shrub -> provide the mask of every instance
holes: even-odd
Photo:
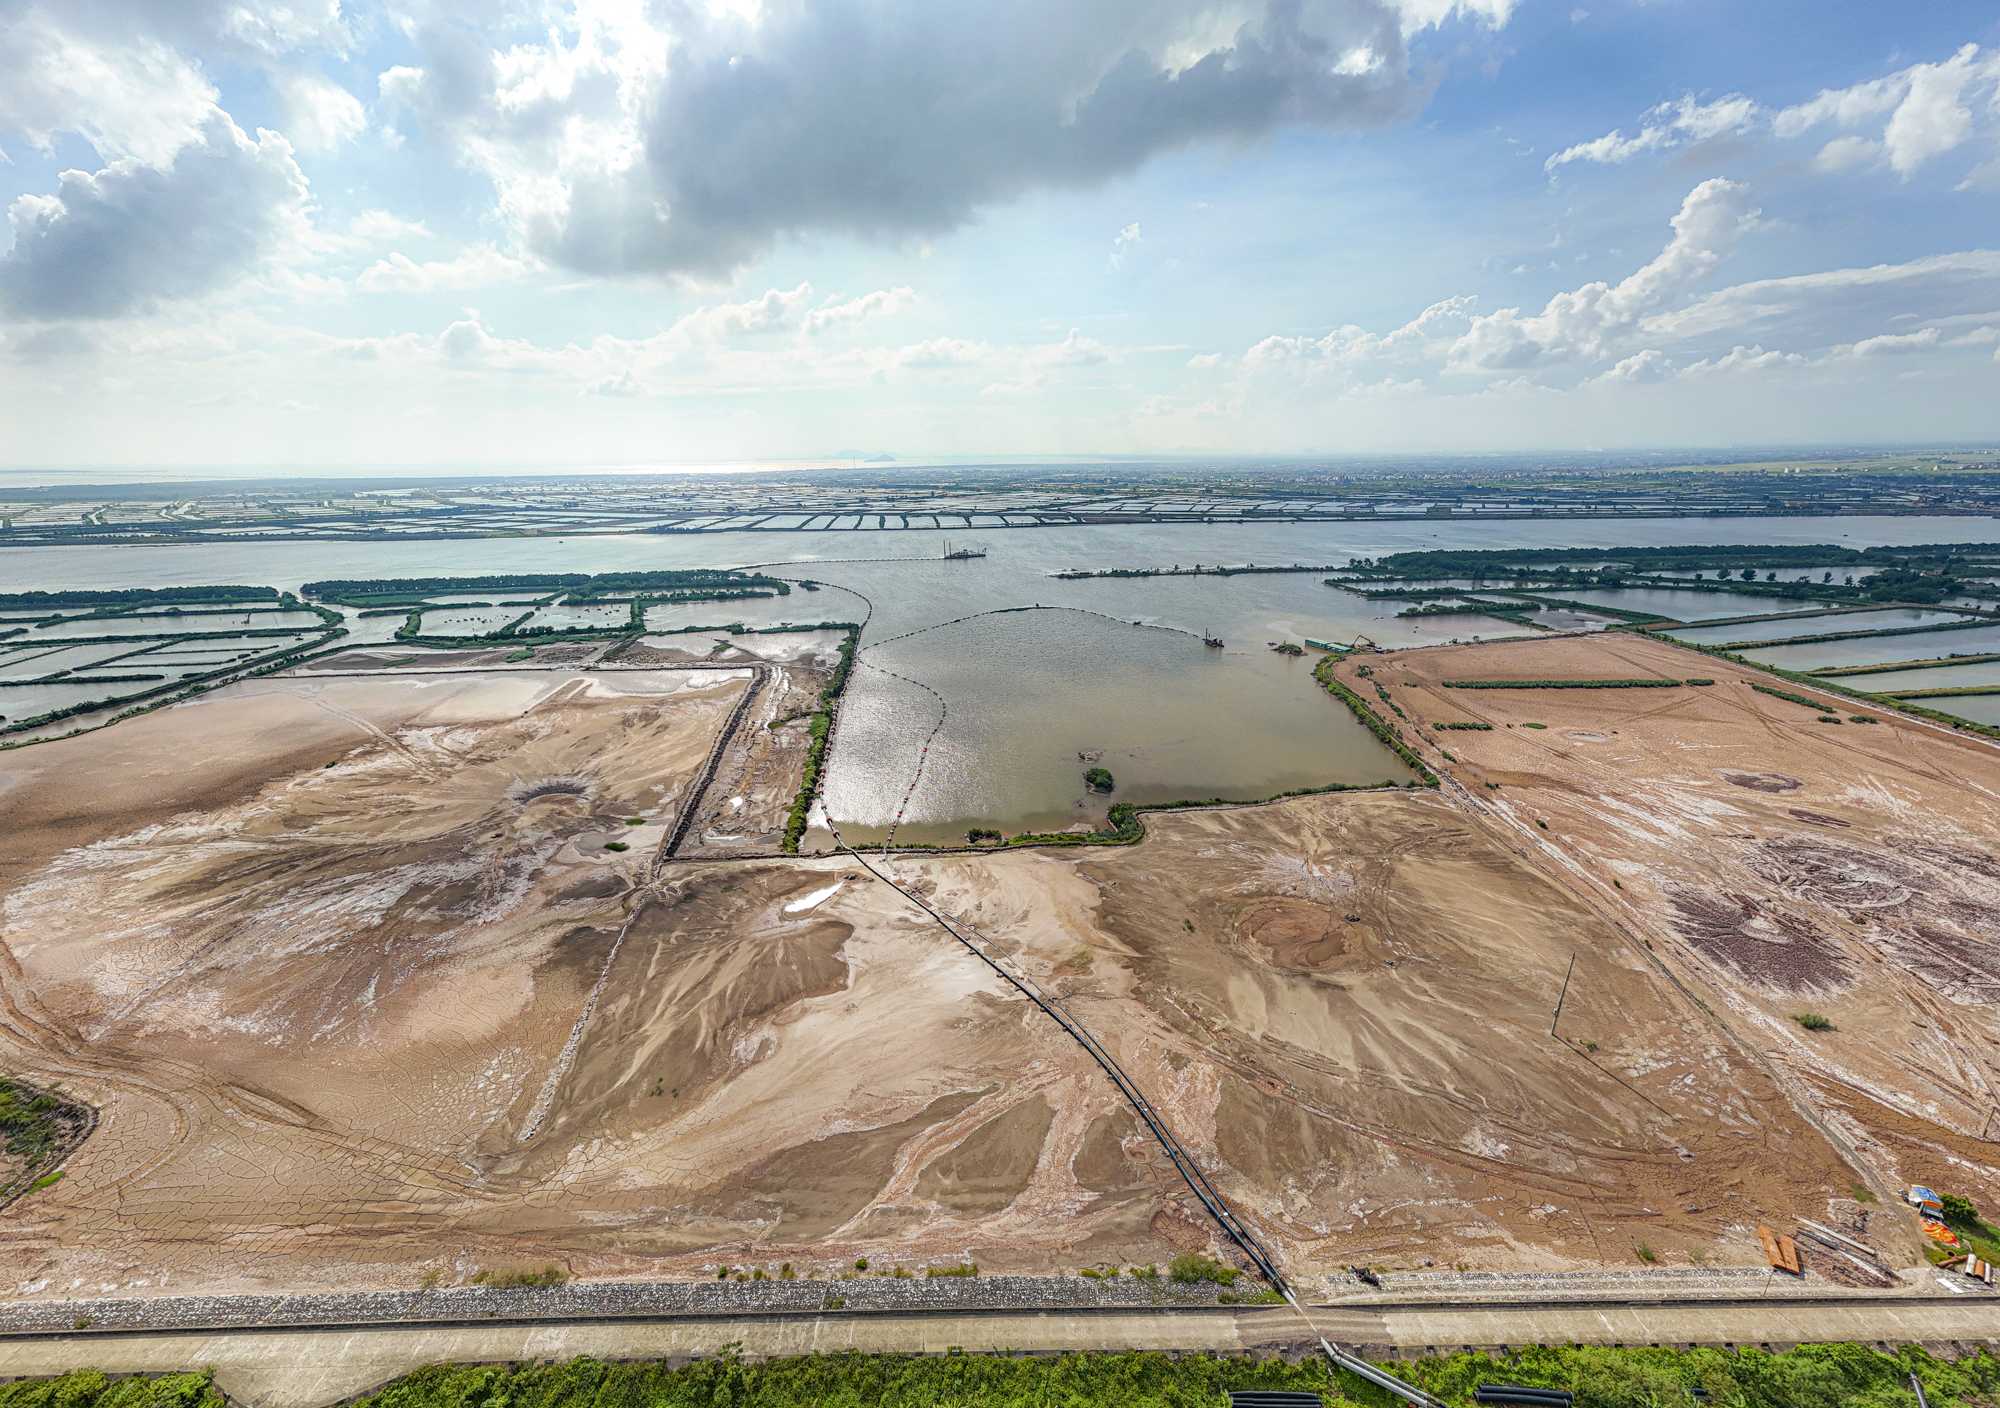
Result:
[[[1114,789],[1115,784],[1113,776],[1109,771],[1101,767],[1091,767],[1083,773],[1084,780],[1091,789],[1098,792],[1108,792]]]
[[[622,842],[615,841],[605,843],[603,849],[615,852],[624,852],[629,850],[629,844]]]
[[[1821,1031],[1834,1029],[1833,1023],[1829,1019],[1822,1015],[1814,1013],[1804,1013],[1795,1015],[1795,1020],[1805,1029],[1809,1031]]]
[[[1442,687],[1465,689],[1603,689],[1680,687],[1683,681],[1670,679],[1610,679],[1606,680],[1453,680],[1441,681]]]
[[[1491,731],[1493,727],[1490,723],[1476,722],[1441,722],[1433,724],[1433,729],[1441,731],[1451,730],[1470,731]]]
[[[925,1276],[929,1278],[948,1277],[976,1277],[979,1273],[978,1265],[971,1263],[964,1263],[956,1265],[939,1267],[926,1267]]]
[[[1206,1281],[1226,1286],[1233,1285],[1239,1274],[1237,1270],[1224,1266],[1215,1259],[1195,1253],[1187,1253],[1176,1257],[1169,1263],[1168,1274],[1172,1281],[1183,1284],[1193,1284]]]
[[[1750,686],[1755,691],[1804,706],[1823,711],[1827,707],[1823,701],[1769,686],[1754,683]]]
[[[1642,1262],[1652,1264],[1658,1262],[1658,1254],[1648,1243],[1642,1240],[1635,1247],[1636,1254]]]
[[[535,1287],[560,1285],[569,1279],[568,1271],[553,1265],[548,1265],[539,1271],[529,1268],[516,1268],[497,1271],[482,1269],[472,1278],[472,1282],[497,1288]]]

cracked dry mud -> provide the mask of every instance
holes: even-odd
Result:
[[[9,758],[0,872],[7,1063],[98,1103],[105,1120],[60,1183],[8,1211],[0,1267],[27,1294],[411,1286],[426,1274],[559,1263],[580,1276],[713,1276],[718,1265],[801,1271],[962,1262],[1031,1274],[1227,1249],[1102,1075],[1065,1035],[889,887],[841,856],[731,859],[781,826],[803,725],[766,729],[818,689],[814,660],[779,661],[701,801],[691,849],[647,884],[653,854],[756,668],[355,678],[275,678]],[[1641,1240],[1675,1263],[1759,1264],[1756,1223],[1857,1214],[1844,1200],[1856,1178],[1919,1177],[1991,1197],[1993,1154],[1972,1096],[1993,1055],[1984,905],[2000,902],[1983,800],[2000,773],[1981,746],[1883,724],[1852,740],[1747,687],[1460,698],[1437,678],[1664,673],[1694,657],[1636,641],[1525,646],[1517,660],[1433,650],[1375,659],[1411,716],[1551,724],[1452,736],[1471,795],[1375,792],[1152,817],[1136,848],[904,857],[880,863],[1063,997],[1148,1092],[1218,1185],[1297,1276],[1363,1263],[1532,1270],[1630,1264]],[[1571,952],[1578,966],[1559,1042],[1548,1015]],[[1839,1031],[1806,1035],[1787,1015],[1808,999]],[[593,990],[597,1002],[568,1062],[572,1028]]]

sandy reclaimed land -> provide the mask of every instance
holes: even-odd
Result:
[[[480,1166],[520,1129],[559,1056],[682,798],[751,677],[748,670],[583,676],[503,673],[354,680],[268,678],[83,737],[7,754],[0,912],[8,1067],[56,1079],[102,1108],[104,1122],[57,1185],[10,1208],[4,1258],[25,1282],[67,1270],[115,1280],[233,1276],[323,1238],[364,1230],[420,1207],[483,1203]]]
[[[411,1285],[552,1262],[579,1276],[679,1276],[955,1264],[1035,1274],[1162,1261],[1188,1249],[1232,1255],[1113,1088],[1067,1036],[898,892],[846,857],[717,859],[730,798],[780,794],[770,741],[795,660],[597,676],[553,672],[269,680],[82,739],[11,754],[3,880],[10,1062],[64,1080],[107,1112],[66,1179],[6,1212],[0,1271],[27,1295]],[[1828,931],[1840,966],[1755,968],[1745,934],[1782,951],[1810,919],[1796,895],[1797,840],[1842,845],[1985,884],[1968,778],[1991,766],[1972,744],[1898,725],[1832,727],[1745,688],[1462,698],[1424,682],[1499,669],[1508,646],[1371,657],[1410,720],[1522,709],[1552,727],[1450,734],[1463,790],[1358,793],[1151,817],[1136,848],[897,857],[883,871],[970,925],[1094,1029],[1295,1277],[1357,1264],[1478,1270],[1637,1266],[1642,1242],[1666,1265],[1762,1265],[1754,1228],[1813,1216],[1906,1238],[1898,1213],[1848,1201],[1854,1184],[1918,1175],[1986,1197],[1974,1107],[1924,1064],[1943,1017],[1965,1031],[1968,979],[1864,950],[1935,919],[1918,887],[1839,894],[1869,924]],[[1525,645],[1513,670],[1582,675],[1690,672],[1686,652],[1618,638]],[[648,871],[650,850],[758,672],[768,673],[689,833],[705,853]],[[1675,887],[1746,897],[1738,941],[1715,938],[1714,906]],[[1842,1029],[1808,1037],[1785,1015],[1807,1000]],[[1571,954],[1577,977],[1558,1040],[1548,1015]],[[1742,787],[1723,774],[1788,779],[1794,792]],[[1890,1025],[1921,991],[1927,1028]]]
[[[1734,1033],[1841,1142],[1880,1194],[1914,1181],[1970,1196],[1991,1216],[2000,1203],[2000,754],[1990,742],[1829,696],[1833,718],[1874,717],[1875,724],[1820,723],[1820,712],[1752,689],[1752,684],[1812,692],[1661,641],[1617,634],[1412,651],[1344,661],[1338,673],[1367,697],[1382,683],[1428,758],[1580,900],[1628,931]],[[1714,678],[1715,685],[1639,690],[1469,690],[1444,687],[1447,679]],[[1590,980],[1573,998],[1564,1028],[1613,1052],[1629,1041],[1624,1017],[1600,1009]],[[1799,1012],[1826,1015],[1835,1029],[1813,1033],[1793,1019]],[[1492,731],[1432,729],[1441,721],[1491,722]]]

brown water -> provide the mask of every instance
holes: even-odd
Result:
[[[825,802],[848,841],[883,840],[902,809],[895,839],[914,842],[961,841],[968,826],[1015,832],[1102,825],[1113,802],[1159,803],[1185,799],[1250,800],[1331,783],[1402,783],[1411,774],[1311,677],[1317,650],[1300,659],[1274,653],[1260,640],[1217,650],[1178,630],[1116,622],[1082,611],[1054,608],[982,616],[865,651],[845,705]],[[1081,774],[1094,765],[1113,773],[1111,794],[1091,793]]]

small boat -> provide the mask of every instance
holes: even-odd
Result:
[[[1223,648],[1224,644],[1223,639],[1208,636],[1204,636],[1203,643],[1207,647],[1219,649]]]
[[[945,560],[967,560],[982,559],[988,555],[985,551],[967,548],[953,549],[947,539],[943,556]]]

